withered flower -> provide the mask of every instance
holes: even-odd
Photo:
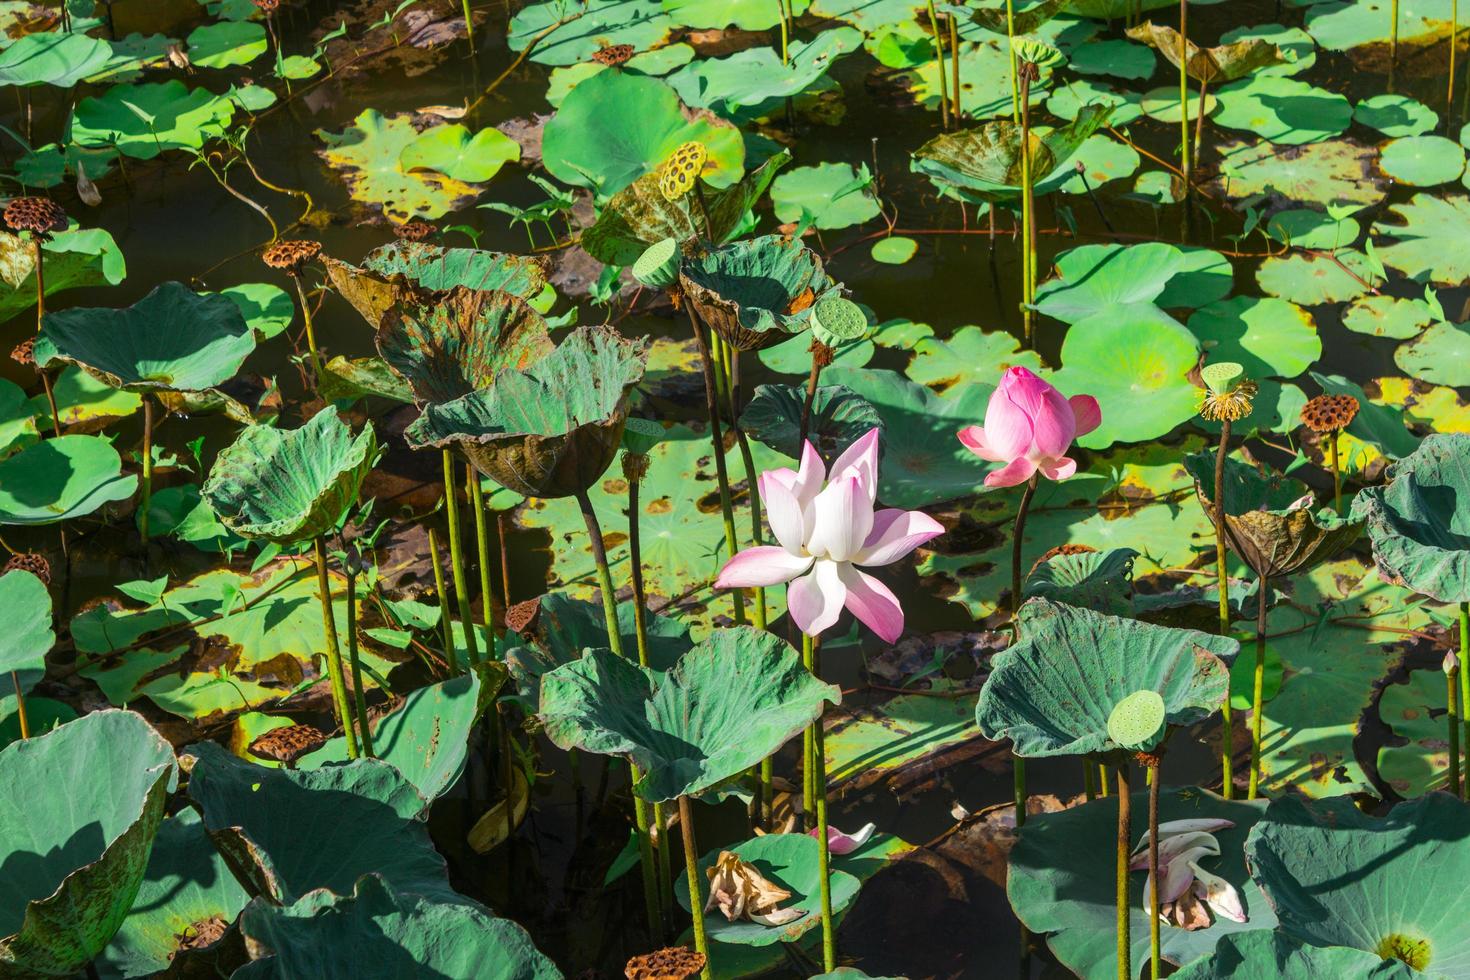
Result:
[[[319,748],[329,740],[326,734],[310,725],[298,724],[270,730],[253,740],[248,747],[249,753],[257,757],[279,762],[289,768],[301,757]]]
[[[794,921],[807,914],[803,909],[778,909],[779,904],[792,896],[791,892],[764,878],[753,865],[743,861],[732,852],[722,850],[715,864],[706,871],[710,884],[710,896],[704,908],[705,913],[717,907],[728,921],[736,921],[743,918],[766,926],[780,926]]]

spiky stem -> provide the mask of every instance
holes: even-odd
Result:
[[[19,726],[21,739],[28,739],[30,735],[30,729],[26,707],[25,698],[17,671],[11,671],[11,678],[15,693],[16,699],[17,718]]]
[[[764,545],[762,510],[757,483],[757,475],[750,444],[739,421],[740,393],[739,352],[731,348],[727,387],[731,417],[731,428],[735,434],[747,479],[747,490],[752,526],[752,543],[757,546]],[[765,587],[758,587],[755,591],[755,599],[752,612],[755,627],[763,630],[767,628],[767,612]],[[717,370],[724,366],[717,359]]]
[[[1253,684],[1252,709],[1252,752],[1248,799],[1255,800],[1258,795],[1261,748],[1263,690],[1266,646],[1266,627],[1269,581],[1264,575],[1258,579],[1259,594],[1256,630],[1257,630]]]
[[[1018,509],[1013,530],[1012,553],[1012,589],[1011,596],[1013,625],[1022,605],[1023,587],[1021,567],[1022,557],[1022,543],[1027,515],[1038,485],[1038,475],[1033,474],[1027,484]],[[1027,791],[1024,759],[1012,752],[1013,782],[1013,800],[1015,811],[1015,821],[1017,828],[1024,826],[1026,819]]]
[[[458,674],[458,665],[456,648],[453,642],[452,625],[448,594],[443,572],[442,558],[436,530],[431,524],[428,528],[428,536],[432,567],[436,591],[439,597],[441,613],[441,625],[449,674],[453,676]]]
[[[476,536],[477,558],[482,604],[481,618],[486,636],[488,660],[496,660],[496,640],[493,619],[493,608],[488,531],[483,492],[479,475],[472,466],[466,465],[466,477]]]
[[[1021,172],[1023,219],[1023,331],[1025,344],[1029,348],[1033,340],[1033,305],[1035,287],[1035,229],[1034,198],[1032,186],[1029,105],[1029,92],[1032,70],[1029,65],[1022,69],[1020,82],[1021,96]]]
[[[38,337],[42,327],[45,309],[45,296],[42,243],[41,238],[32,233],[33,260],[37,293],[37,307],[36,330]],[[38,364],[36,369],[41,378],[51,415],[54,435],[60,436],[61,432],[57,405],[48,373]]]
[[[1131,799],[1127,766],[1127,760],[1122,760],[1116,766],[1118,813],[1116,841],[1115,892],[1117,980],[1134,980],[1131,964],[1130,914],[1128,896],[1128,869],[1131,831],[1130,824]]]
[[[302,313],[313,375],[314,383],[319,384],[322,378],[323,370],[314,331],[314,323],[309,302],[299,273],[293,272],[291,277],[294,283]]]
[[[824,971],[829,973],[836,969],[835,931],[833,926],[830,884],[830,851],[828,837],[828,810],[827,805],[823,722],[820,714],[811,727],[813,735],[813,774],[817,837],[819,844],[819,880],[821,900],[822,940]],[[815,662],[816,640],[811,635],[803,634],[803,656]]]
[[[691,810],[687,796],[679,796],[678,807],[683,844],[686,878],[689,887],[693,934],[696,951],[705,955],[706,963],[700,974],[701,980],[712,980],[712,972],[709,965],[709,949],[703,916],[704,899],[699,879],[698,858]]]
[[[1012,106],[1013,124],[1020,125],[1020,101],[1017,64],[1017,56],[1013,43],[1015,34],[1014,23],[1014,7],[1013,0],[1006,0],[1006,13],[1008,42],[1007,47],[1009,62],[1009,77],[1012,95]]]
[[[1222,637],[1230,634],[1230,616],[1223,500],[1224,473],[1232,422],[1228,417],[1221,422],[1221,435],[1215,461],[1212,517],[1215,527],[1217,558],[1216,565],[1219,608],[1218,632]],[[1233,798],[1233,731],[1231,702],[1228,692],[1222,708],[1222,794],[1226,800]]]
[[[713,355],[710,342],[702,326],[694,315],[691,305],[686,298],[685,306],[701,357],[703,371],[707,413],[710,426],[712,447],[720,498],[728,557],[733,557],[738,550],[725,456],[725,449],[721,427]],[[741,590],[731,590],[734,621],[738,626],[745,623],[744,602]]]
[[[460,619],[463,627],[468,661],[468,665],[473,666],[479,662],[479,651],[470,608],[469,595],[463,557],[463,550],[458,499],[455,474],[455,463],[452,451],[446,447],[442,455],[442,463],[448,538],[454,587]]]
[[[1159,816],[1160,770],[1156,762],[1148,769],[1148,817],[1149,841],[1148,851],[1150,880],[1152,884],[1150,906],[1150,980],[1159,980],[1162,963],[1160,945],[1160,908],[1159,845],[1158,836]]]
[[[1180,0],[1179,9],[1179,88],[1181,119],[1181,172],[1185,189],[1187,194],[1191,185],[1190,134],[1188,98],[1188,42],[1187,38],[1188,24],[1188,0]],[[1203,115],[1203,101],[1199,109]]]
[[[375,756],[362,677],[357,634],[356,574],[349,565],[347,576],[347,630],[349,663],[353,684],[353,700],[363,754],[371,759]]]
[[[146,393],[142,396],[144,413],[143,426],[141,490],[142,500],[139,521],[140,536],[145,545],[149,539],[149,514],[152,492],[153,459],[152,446],[153,416],[153,399]]]
[[[349,759],[356,759],[360,755],[352,711],[347,696],[342,660],[331,605],[331,594],[325,547],[322,538],[318,537],[313,541],[318,580],[319,596],[322,611],[327,664],[332,695],[339,721],[344,731]]]

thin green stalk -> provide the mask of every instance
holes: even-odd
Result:
[[[712,453],[715,463],[724,526],[727,555],[732,557],[738,552],[728,475],[725,460],[725,448],[721,428],[713,353],[710,340],[693,313],[692,305],[686,300],[684,305],[699,349],[703,371],[707,413],[711,431]],[[743,595],[739,589],[730,592],[733,604],[733,617],[736,625],[744,625],[745,619]]]
[[[1331,444],[1330,448],[1334,498],[1334,509],[1340,515],[1342,514],[1341,485],[1338,432],[1335,430],[1330,433]]]
[[[1459,607],[1460,642],[1459,663],[1459,678],[1462,731],[1461,744],[1463,751],[1470,755],[1470,671],[1466,667],[1467,659],[1470,655],[1470,603],[1462,602]],[[1470,779],[1462,783],[1462,798],[1470,798]],[[1462,771],[1470,774],[1470,760]]]
[[[757,483],[757,473],[748,439],[739,421],[740,401],[739,351],[731,349],[729,371],[726,386],[728,393],[731,418],[731,427],[736,437],[747,479],[747,490],[752,526],[752,543],[757,546],[764,545],[762,509]],[[758,587],[755,591],[755,600],[753,608],[754,625],[761,630],[767,629],[767,612],[765,587]],[[722,366],[717,359],[717,370]]]
[[[1212,517],[1215,528],[1217,555],[1216,567],[1219,598],[1219,612],[1218,633],[1222,636],[1230,636],[1230,616],[1223,500],[1224,473],[1232,422],[1228,417],[1221,421],[1221,438],[1216,452],[1213,495],[1214,503]],[[1225,799],[1233,799],[1233,722],[1229,691],[1222,706],[1222,793]]]
[[[1090,802],[1097,798],[1096,774],[1096,769],[1094,763],[1085,758],[1083,762],[1084,792],[1086,800]]]
[[[657,842],[655,850],[655,856],[658,879],[659,905],[663,922],[671,926],[673,922],[673,882],[672,859],[670,844],[667,838],[668,820],[664,803],[653,803],[652,808],[652,822],[657,831]]]
[[[1108,768],[1105,763],[1098,763],[1099,793],[1102,798],[1107,798],[1110,794],[1110,784]]]
[[[1449,39],[1449,60],[1447,80],[1446,121],[1449,126],[1454,110],[1454,96],[1458,27],[1458,0],[1452,0],[1451,7],[1451,16],[1452,28]]]
[[[933,0],[926,0],[928,14],[937,64],[942,128],[948,131],[950,124],[949,98],[945,64],[945,54],[941,36],[940,23]]]
[[[1264,670],[1265,666],[1267,605],[1269,590],[1268,580],[1263,575],[1258,582],[1258,603],[1256,649],[1253,684],[1252,711],[1252,752],[1248,799],[1257,799],[1260,767]]]
[[[1458,798],[1463,798],[1460,767],[1460,749],[1459,745],[1460,723],[1458,700],[1458,674],[1463,670],[1459,664],[1446,674],[1447,696],[1447,711],[1449,771],[1448,777],[1450,792]]]
[[[1035,240],[1034,229],[1035,221],[1029,134],[1029,94],[1032,66],[1025,64],[1022,69],[1020,82],[1021,92],[1021,170],[1023,221],[1023,330],[1025,345],[1030,348],[1033,338],[1033,310],[1035,283]]]
[[[361,671],[357,633],[356,575],[349,566],[347,578],[347,629],[349,666],[353,683],[353,700],[363,754],[371,759],[375,756]]]
[[[144,413],[143,425],[141,486],[142,500],[139,524],[141,538],[145,545],[149,538],[149,512],[151,503],[153,466],[152,439],[153,423],[153,399],[145,392],[142,397]]]
[[[628,521],[630,572],[638,661],[641,667],[649,667],[648,658],[646,622],[646,601],[643,584],[643,572],[641,560],[641,546],[639,496],[641,478],[647,466],[648,456],[640,454],[625,453],[623,461],[624,474],[628,484]]]
[[[470,0],[462,0],[462,8],[466,32],[471,54],[475,54],[474,31],[471,14]]]
[[[950,87],[952,103],[952,119],[957,127],[961,124],[963,111],[961,96],[961,69],[959,55],[960,47],[957,18],[952,13],[947,16],[951,69],[951,80]]]
[[[1391,66],[1396,65],[1398,48],[1399,32],[1399,0],[1392,0],[1391,5],[1390,54],[1390,60]]]
[[[451,676],[458,674],[457,654],[452,635],[452,618],[449,607],[449,599],[443,572],[442,558],[436,530],[433,526],[428,525],[428,539],[436,591],[439,598],[441,613],[440,622],[448,667]]]
[[[479,663],[479,652],[471,612],[464,564],[458,498],[455,475],[455,463],[452,451],[446,447],[442,455],[443,476],[445,495],[445,504],[453,580],[459,614],[464,632],[469,667]]]
[[[700,974],[701,980],[712,980],[712,972],[709,965],[709,948],[703,916],[704,895],[701,886],[691,809],[687,795],[677,798],[683,845],[686,879],[689,888],[694,942],[696,951],[705,955],[706,959],[705,965]]]
[[[17,671],[11,671],[11,678],[15,693],[17,718],[21,739],[28,739],[30,735],[30,730],[24,695]]]
[[[1021,567],[1022,555],[1022,543],[1027,515],[1038,484],[1038,476],[1033,474],[1026,486],[1015,520],[1012,543],[1012,586],[1011,599],[1013,623],[1022,605],[1023,587]],[[1012,751],[1013,785],[1013,798],[1016,828],[1024,826],[1026,820],[1027,798],[1025,760]]]
[[[323,371],[314,331],[314,324],[310,305],[299,272],[292,272],[291,277],[295,286],[302,313],[314,383],[319,384],[321,380]]]
[[[802,793],[804,830],[812,830],[815,807],[816,784],[815,779],[815,739],[814,726],[810,725],[803,732],[802,759],[803,788]],[[816,673],[815,647],[803,633],[802,657],[804,666],[809,672]]]
[[[1179,11],[1179,92],[1181,107],[1181,173],[1187,194],[1190,185],[1190,136],[1188,94],[1188,43],[1187,39],[1188,19],[1188,0],[1180,0]],[[1203,114],[1203,102],[1200,109]]]
[[[1148,785],[1149,875],[1152,883],[1150,907],[1150,980],[1159,980],[1162,963],[1160,944],[1160,888],[1161,884],[1159,862],[1159,800],[1161,775],[1156,758],[1148,770]]]
[[[473,465],[466,465],[466,478],[469,489],[469,495],[474,521],[482,605],[482,620],[487,642],[487,660],[496,660],[496,640],[493,619],[493,605],[488,531],[481,480]]]
[[[785,0],[777,0],[780,14],[781,46],[781,58],[783,66],[789,64],[789,45],[790,25],[788,19],[788,14]]]
[[[45,305],[45,295],[42,240],[32,232],[33,265],[35,274],[37,295],[36,308],[36,333],[40,333],[44,317]],[[50,411],[54,435],[61,436],[61,431],[58,409],[50,379],[46,370],[36,364],[36,371],[40,375]],[[62,534],[63,546],[65,542],[65,533],[63,529]]]
[[[830,884],[830,856],[828,836],[828,812],[827,808],[823,721],[819,715],[810,728],[813,734],[814,790],[817,834],[819,845],[819,883],[821,899],[822,939],[824,973],[829,973],[836,969],[835,931],[833,926]],[[815,661],[815,639],[803,633],[803,657]]]
[[[352,713],[347,696],[342,660],[331,605],[331,594],[324,543],[319,536],[313,541],[318,576],[319,598],[322,611],[327,664],[332,695],[339,721],[344,731],[349,759],[359,758],[359,747]]]
[[[1131,832],[1130,823],[1131,799],[1126,759],[1116,765],[1118,812],[1116,843],[1115,890],[1117,980],[1135,980],[1131,965],[1130,913],[1128,895],[1128,871]]]
[[[1007,49],[1009,58],[1009,77],[1012,94],[1013,125],[1020,125],[1020,102],[1016,52],[1012,42],[1015,37],[1013,0],[1006,0],[1007,35],[1008,39]]]

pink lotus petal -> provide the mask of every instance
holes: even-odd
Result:
[[[856,564],[867,566],[880,566],[889,564],[903,557],[920,545],[943,533],[945,528],[930,516],[921,512],[891,508],[879,511],[874,515],[873,526],[863,545],[851,560]]]
[[[766,508],[766,519],[776,539],[787,552],[795,556],[802,556],[807,530],[804,519],[802,504],[788,487],[771,479],[771,472],[761,474],[758,480],[759,491]]]
[[[742,550],[723,566],[715,583],[715,588],[722,589],[771,586],[789,581],[805,572],[812,563],[811,557],[795,556],[778,546],[759,546]]]
[[[792,581],[787,590],[788,611],[797,626],[805,635],[816,636],[836,623],[843,609],[847,590],[838,573],[839,565],[830,561],[816,561],[811,572]]]
[[[870,503],[876,498],[879,452],[880,430],[874,427],[852,443],[835,461],[829,473],[829,483],[836,482],[850,475],[857,475],[861,481]]]
[[[1073,411],[1075,422],[1075,437],[1081,437],[1095,430],[1101,423],[1102,419],[1100,407],[1095,397],[1088,395],[1075,395],[1068,400]]]
[[[1033,443],[1032,415],[1013,398],[1011,390],[1015,387],[1014,372],[1026,370],[1014,367],[1003,377],[1001,385],[992,396],[987,406],[984,426],[986,443],[998,461],[1012,460],[1026,453]],[[1021,398],[1025,393],[1018,393]]]
[[[900,603],[887,586],[875,578],[848,564],[837,565],[841,581],[846,588],[845,604],[848,609],[886,643],[893,643],[903,634],[904,616]]]
[[[1076,461],[1068,457],[1062,457],[1042,459],[1038,464],[1038,469],[1047,479],[1059,482],[1067,479],[1074,475],[1077,469]]]
[[[1036,463],[1025,457],[1018,457],[1002,468],[987,474],[984,481],[985,485],[992,488],[1000,488],[1019,485],[1026,482],[1036,471]]]
[[[799,471],[791,487],[792,492],[804,509],[810,505],[822,488],[826,478],[826,469],[818,452],[809,440],[804,445]]]
[[[983,426],[972,425],[960,430],[957,434],[959,441],[974,454],[984,460],[995,462],[1004,462],[1008,460],[990,446]]]
[[[1193,885],[1196,896],[1202,898],[1216,914],[1237,923],[1244,923],[1248,921],[1238,894],[1234,887],[1224,879],[1200,868],[1197,863],[1191,862],[1191,867],[1197,879]]]
[[[877,826],[873,823],[868,823],[851,835],[845,833],[829,823],[827,830],[829,853],[836,856],[844,856],[852,853],[865,844],[874,834]],[[807,832],[813,839],[820,839],[817,827]]]
[[[807,543],[807,551],[815,557],[841,562],[848,561],[862,547],[871,530],[874,518],[871,501],[868,497],[860,477],[852,473],[828,485],[817,497],[809,509],[814,517]]]

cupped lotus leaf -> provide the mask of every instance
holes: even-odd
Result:
[[[511,919],[498,917],[470,901],[446,902],[423,897],[379,874],[369,874],[356,881],[349,896],[316,891],[285,907],[257,900],[241,916],[241,930],[270,953],[235,972],[237,980],[286,980],[308,976],[321,980],[354,980],[365,977],[479,977],[524,980],[560,980],[563,976],[552,961],[538,950],[525,930]]]
[[[0,574],[0,607],[6,611],[7,629],[0,641],[0,677],[10,675],[21,694],[30,691],[45,673],[45,656],[55,643],[55,633],[52,627],[52,602],[46,586],[35,574],[25,570],[18,569]]]
[[[159,83],[141,83],[109,86],[101,95],[83,98],[76,104],[69,122],[69,139],[80,146],[93,148],[112,147],[125,156],[146,160],[155,158],[167,150],[199,150],[209,140],[223,135],[234,114],[235,105],[229,98],[215,94],[203,88],[190,88],[177,79]]]
[[[192,65],[209,68],[225,68],[248,64],[267,52],[269,44],[266,28],[258,23],[235,21],[223,21],[202,25],[191,32],[186,39],[189,60]]]
[[[1403,184],[1422,187],[1435,186],[1459,179],[1465,168],[1465,153],[1458,143],[1441,136],[1426,135],[1393,139],[1382,147],[1379,159],[1379,168],[1388,176]]]
[[[1260,140],[1248,139],[1221,145],[1220,175],[1211,186],[1232,200],[1242,200],[1269,193],[1293,203],[1322,205],[1348,203],[1367,206],[1379,203],[1387,193],[1388,183],[1374,165],[1377,149],[1348,139],[1337,139],[1297,146],[1279,147]]]
[[[323,258],[329,279],[335,289],[376,329],[398,300],[400,278],[422,290],[440,292],[461,289],[508,292],[528,301],[532,300],[546,285],[546,265],[538,259],[471,248],[447,248],[426,243],[394,242],[373,250],[365,257],[361,268],[329,257]]]
[[[80,32],[57,32],[24,34],[0,51],[0,85],[25,87],[45,84],[68,89],[103,68],[112,55],[111,46],[105,41]]]
[[[1234,457],[1227,457],[1224,475],[1224,508],[1226,544],[1258,575],[1268,578],[1300,572],[1329,559],[1353,543],[1362,529],[1362,518],[1342,518],[1329,507],[1317,509],[1307,487],[1294,479],[1262,473],[1259,469]],[[1209,451],[1186,455],[1183,463],[1195,480],[1198,499],[1205,512],[1213,514],[1215,454]]]
[[[373,108],[363,110],[340,134],[318,129],[317,135],[326,146],[317,152],[327,164],[338,172],[353,199],[382,211],[391,221],[404,222],[416,218],[436,219],[474,200],[480,193],[480,187],[436,172],[405,169],[400,162],[402,155],[420,137],[410,115],[385,116]]]
[[[767,235],[719,246],[688,257],[681,268],[681,291],[701,320],[736,350],[747,351],[773,346],[810,327],[811,310],[818,302],[841,288],[825,271],[821,258],[798,242],[778,235]]]
[[[283,430],[259,424],[243,430],[232,445],[219,454],[203,487],[203,495],[224,525],[242,536],[286,543],[320,536],[334,529],[357,499],[359,488],[376,460],[377,446],[371,423],[355,438],[336,411],[328,406],[297,430]]]
[[[1317,58],[1315,42],[1310,34],[1298,27],[1290,27],[1277,23],[1265,23],[1237,27],[1220,34],[1220,45],[1229,45],[1245,39],[1258,39],[1269,42],[1280,49],[1284,57],[1281,62],[1256,69],[1259,74],[1288,76],[1302,74],[1315,66]]]
[[[710,236],[717,242],[725,241],[743,225],[747,215],[766,191],[778,170],[791,160],[791,152],[783,148],[728,187],[702,187],[705,203],[704,213],[684,198],[671,202],[660,192],[658,172],[645,174],[617,193],[600,209],[595,224],[583,233],[580,243],[588,253],[605,264],[625,266],[636,263],[645,248],[669,237],[687,248],[700,239]],[[709,214],[710,227],[705,229],[703,213]]]
[[[648,352],[643,342],[627,340],[609,327],[580,327],[550,353],[524,370],[502,370],[493,385],[444,404],[429,404],[404,434],[413,448],[458,446],[481,472],[503,486],[530,497],[564,497],[585,490],[604,473],[616,455],[627,408],[628,393],[642,376]]]
[[[59,232],[42,244],[44,267],[43,286],[48,297],[68,289],[92,286],[115,285],[126,277],[126,265],[123,255],[109,232],[100,228],[86,229],[75,228]],[[34,311],[36,304],[36,292],[34,247],[30,239],[0,230],[0,280],[12,288],[9,292],[0,292],[0,322],[6,321],[23,311]]]
[[[904,372],[910,379],[929,386],[942,393],[963,382],[993,383],[1008,368],[1019,366],[1037,372],[1044,370],[1040,357],[1035,352],[1021,349],[1020,340],[1005,331],[986,332],[978,326],[969,325],[958,328],[946,339],[927,337],[919,339],[913,347],[914,356]]]
[[[560,747],[629,757],[644,774],[634,787],[640,797],[656,802],[699,793],[736,776],[775,751],[821,715],[825,702],[839,703],[840,689],[820,681],[802,666],[797,652],[775,635],[747,626],[719,630],[689,651],[667,675],[658,675],[604,649],[587,650],[581,659],[542,676],[540,715],[548,737]]]
[[[524,300],[508,292],[476,290],[458,287],[446,292],[430,292],[405,285],[397,290],[398,298],[392,310],[385,314],[375,336],[376,347],[386,363],[409,384],[418,402],[448,402],[491,384],[501,370],[523,370],[555,349],[543,317]]]
[[[255,347],[257,339],[235,304],[225,297],[200,295],[177,281],[160,284],[134,305],[123,308],[74,308],[46,314],[34,349],[36,364],[48,368],[60,362],[75,364],[111,387],[137,392],[205,390],[232,379]]]
[[[960,194],[981,201],[1014,200],[1020,196],[1023,156],[1021,126],[1003,119],[970,129],[935,137],[914,152],[911,169],[928,177],[942,189],[953,188]],[[1112,112],[1111,106],[1093,104],[1082,107],[1072,122],[1051,130],[1033,129],[1030,135],[1030,172],[1038,185],[1063,172],[1079,149],[1093,133],[1106,123]]]
[[[993,740],[1011,738],[1016,754],[1025,757],[1101,754],[1130,748],[1111,739],[1109,719],[1116,706],[1139,691],[1152,691],[1163,699],[1167,724],[1175,726],[1189,725],[1207,718],[1225,702],[1229,683],[1229,667],[1240,647],[1234,639],[1109,616],[1036,597],[1024,603],[1018,621],[1019,641],[995,656],[977,705],[976,718],[984,736]],[[1062,659],[1069,665],[1065,671],[1055,669]]]
[[[1322,356],[1322,342],[1311,314],[1299,306],[1277,298],[1240,296],[1203,306],[1190,317],[1187,327],[1200,339],[1208,357],[1238,362],[1246,375],[1254,379],[1270,377],[1293,378],[1303,373]]]
[[[1276,144],[1294,145],[1322,141],[1345,131],[1352,121],[1352,105],[1345,97],[1294,78],[1260,75],[1228,84],[1218,91],[1219,107],[1213,121],[1222,127],[1243,130]]]
[[[1470,809],[1448,794],[1432,793],[1417,800],[1398,804],[1384,817],[1369,816],[1348,797],[1309,801],[1290,796],[1274,799],[1245,842],[1245,852],[1254,879],[1271,901],[1285,936],[1313,945],[1350,947],[1405,962],[1420,974],[1441,977],[1465,976],[1470,970],[1470,939],[1447,912],[1444,896],[1439,889],[1425,886],[1426,880],[1457,880],[1461,871],[1470,871]]]
[[[781,23],[782,15],[759,0],[663,0],[663,8],[683,26],[710,29],[723,29],[732,26],[744,31],[762,31],[769,30]],[[793,18],[801,16],[809,5],[809,0],[795,0],[789,13]]]
[[[1027,574],[1023,587],[1024,598],[1043,597],[1059,603],[1118,616],[1130,615],[1133,610],[1133,564],[1139,553],[1132,548],[1116,548],[1105,551],[1087,551],[1057,554],[1040,562]]]
[[[105,709],[85,716],[48,733],[11,744],[0,753],[0,868],[0,969],[15,977],[66,977],[75,975],[102,951],[124,921],[142,881],[167,797],[177,777],[172,747],[139,714]]]
[[[698,863],[701,908],[709,896],[709,871],[714,868],[722,853],[732,853],[772,884],[791,893],[789,898],[779,903],[779,909],[799,911],[801,915],[785,925],[772,926],[742,918],[731,921],[714,908],[704,914],[706,932],[710,940],[720,944],[762,946],[796,942],[813,929],[821,929],[820,842],[806,834],[783,833],[758,836],[733,846],[714,850],[701,857]],[[829,888],[831,913],[835,916],[845,910],[857,896],[861,883],[854,875],[834,867],[831,871]],[[688,911],[692,904],[686,875],[675,881],[675,899]]]
[[[1108,857],[1116,847],[1117,803],[1110,797],[1051,813],[1030,815],[1010,853],[1006,883],[1007,895],[1019,920],[1036,935],[1046,935],[1047,946],[1066,969],[1088,980],[1117,977],[1116,881],[1114,863]],[[1161,927],[1161,956],[1171,964],[1187,964],[1211,952],[1222,937],[1257,932],[1269,936],[1276,923],[1269,904],[1248,874],[1241,845],[1266,808],[1263,801],[1228,801],[1203,788],[1162,788],[1159,803],[1159,821],[1220,818],[1235,824],[1213,832],[1220,845],[1220,856],[1202,861],[1206,870],[1227,880],[1240,895],[1248,920],[1240,924],[1216,915],[1209,927],[1193,931],[1167,925]],[[1133,962],[1142,963],[1149,958],[1150,930],[1143,897],[1146,871],[1129,874],[1130,943]],[[1147,812],[1147,793],[1137,791],[1131,796],[1136,840],[1145,826],[1142,816]]]
[[[609,197],[660,166],[680,145],[693,141],[704,145],[709,157],[699,178],[713,186],[727,186],[737,180],[744,170],[745,149],[738,128],[708,112],[687,110],[671,87],[660,79],[618,71],[600,73],[580,84],[569,94],[543,132],[542,157],[548,172],[565,183],[591,189],[600,199]]]
[[[1380,132],[1385,136],[1393,138],[1422,135],[1433,132],[1439,125],[1439,117],[1437,113],[1420,102],[1408,96],[1385,93],[1373,96],[1358,103],[1354,110],[1354,121]]]
[[[965,8],[971,21],[994,34],[1003,35],[1011,33],[1018,35],[1031,34],[1060,14],[1067,12],[1072,0],[1041,0],[1023,7],[1019,4],[972,6]]]
[[[725,57],[697,59],[669,76],[668,83],[688,106],[712,110],[727,118],[747,118],[774,110],[786,99],[794,98],[831,82],[824,77],[838,58],[859,48],[863,40],[861,32],[848,27],[838,27],[822,31],[809,41],[793,39],[787,44],[787,60],[783,63],[780,52],[769,46],[750,47]]]
[[[1421,974],[1399,960],[1385,960],[1377,954],[1342,946],[1325,947],[1302,943],[1278,931],[1255,930],[1250,932],[1223,936],[1211,954],[1188,965],[1172,975],[1180,980],[1226,980],[1244,977],[1272,977],[1278,980],[1319,980],[1323,977],[1353,977],[1362,980],[1408,980]]]
[[[202,813],[206,830],[238,878],[254,893],[284,905],[320,888],[348,896],[360,876],[379,873],[399,888],[442,901],[461,900],[448,885],[445,861],[434,849],[425,825],[417,818],[426,803],[394,766],[370,758],[313,770],[271,769],[241,760],[217,744],[204,741],[185,750],[194,760],[188,787],[189,796]]]
[[[1455,387],[1470,385],[1470,325],[1442,322],[1431,325],[1417,336],[1396,348],[1393,361],[1409,376],[1429,383]]]
[[[495,128],[488,127],[473,134],[461,124],[450,124],[433,127],[421,133],[400,152],[399,163],[405,170],[428,169],[465,183],[483,183],[493,178],[506,163],[518,161],[521,155],[520,145]]]
[[[323,365],[323,375],[317,391],[324,400],[335,402],[341,400],[353,402],[365,396],[372,395],[402,404],[412,404],[415,400],[412,390],[406,381],[380,357],[348,358],[338,354]]]
[[[880,204],[874,191],[872,178],[865,165],[857,169],[846,163],[823,163],[812,166],[799,167],[782,174],[771,186],[771,198],[777,218],[783,222],[806,221],[809,214],[812,226],[824,230],[842,229],[867,222],[880,213]]]
[[[1176,29],[1147,21],[1126,30],[1128,36],[1157,50],[1175,68],[1180,67],[1182,47],[1186,74],[1196,81],[1208,84],[1231,82],[1264,68],[1286,63],[1290,59],[1277,45],[1261,38],[1250,38],[1206,48],[1182,38]]]
[[[208,968],[211,943],[196,950],[196,936],[233,921],[251,898],[242,885],[238,882],[208,836],[197,811],[186,807],[160,824],[139,890],[129,913],[97,964],[99,976],[123,978],[177,975],[187,964]]]
[[[812,402],[807,437],[824,459],[835,460],[850,445],[870,430],[883,428],[882,416],[872,404],[852,390],[840,385],[825,385],[818,388]],[[798,461],[801,455],[799,442],[805,401],[804,387],[786,385],[759,385],[741,415],[741,423],[746,434],[785,456]]]
[[[0,460],[0,524],[29,525],[50,524],[89,514],[108,503],[129,499],[137,487],[137,475],[123,475],[121,457],[105,437],[85,435],[65,435],[35,444]]]
[[[1458,434],[1437,434],[1427,437],[1413,454],[1400,460],[1390,469],[1390,484],[1365,488],[1354,502],[1352,517],[1366,522],[1379,572],[1387,580],[1445,603],[1470,602],[1470,510],[1459,495],[1470,494],[1470,436]]]
[[[1387,244],[1379,244],[1377,251],[1384,264],[1418,281],[1454,285],[1470,278],[1470,197],[1445,198],[1427,193],[1418,193],[1409,202],[1390,206],[1389,211],[1400,219],[1400,223],[1377,222],[1373,227],[1373,234],[1391,239]]]
[[[570,65],[588,60],[603,46],[627,43],[641,50],[657,47],[671,35],[678,25],[675,19],[664,12],[660,0],[591,0],[584,4],[558,0],[549,0],[522,8],[509,22],[507,44],[512,51],[523,51],[535,43],[530,60],[547,65]]]

